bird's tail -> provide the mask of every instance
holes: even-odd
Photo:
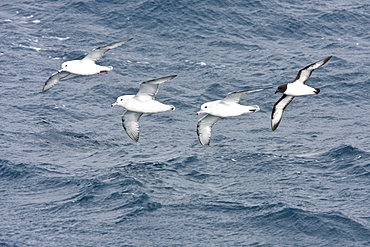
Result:
[[[256,112],[260,110],[259,106],[257,105],[252,105],[254,106],[250,106],[250,110],[248,111],[252,112]]]

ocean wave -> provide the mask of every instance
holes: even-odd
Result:
[[[128,219],[136,217],[146,212],[151,212],[161,208],[162,204],[152,198],[150,188],[148,191],[147,185],[143,183],[143,179],[137,178],[139,171],[133,168],[124,168],[120,166],[113,169],[109,169],[96,177],[87,177],[83,175],[77,176],[64,175],[51,177],[45,176],[38,177],[36,182],[32,182],[38,189],[34,196],[41,194],[49,198],[38,205],[40,206],[43,212],[51,215],[83,211],[89,219],[93,215],[103,215],[116,223],[121,223]],[[30,191],[28,196],[33,195]]]
[[[347,162],[357,160],[361,158],[365,159],[370,157],[370,153],[363,151],[358,148],[354,147],[350,145],[339,145],[341,146],[332,149],[322,155],[328,158],[338,160],[342,160]]]
[[[64,41],[70,39],[70,37],[64,37],[50,36],[42,36],[42,38],[49,39],[55,39],[60,41]]]
[[[350,145],[342,145],[332,149],[319,156],[324,159],[329,163],[333,165],[331,165],[331,170],[344,172],[346,174],[356,176],[366,176],[366,177],[370,176],[370,172],[368,167],[370,166],[368,159],[370,156],[370,154],[367,152],[357,148]]]
[[[279,231],[281,235],[290,234],[295,240],[303,239],[310,237],[321,239],[316,241],[318,245],[323,240],[327,243],[338,245],[344,242],[356,242],[360,244],[370,244],[369,237],[370,239],[370,231],[367,227],[348,217],[338,212],[318,213],[296,208],[285,207],[279,211],[254,218],[253,220],[257,221],[262,227],[263,225],[268,232],[275,232]]]
[[[27,169],[27,165],[25,164],[15,164],[11,162],[8,160],[0,159],[0,177],[6,179],[16,179],[25,178],[29,176],[30,176],[30,172]]]
[[[57,176],[64,173],[63,169],[57,165],[47,164],[48,163],[39,164],[35,165],[31,163],[14,163],[8,160],[4,159],[0,159],[0,177],[6,179],[11,179],[9,180],[18,179],[19,181],[23,181],[23,179],[34,179],[38,177],[48,176],[52,177],[53,176]]]

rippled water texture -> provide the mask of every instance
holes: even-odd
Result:
[[[0,66],[0,198],[0,246],[370,246],[369,197],[370,179],[369,97],[370,5],[364,1],[263,1],[259,0],[173,1],[97,1],[15,1],[3,0],[0,4]],[[135,144],[122,129],[121,118],[124,108],[110,106],[119,95],[136,94],[140,82],[177,73],[176,78],[161,85],[157,97],[158,101],[176,106],[176,110],[155,114],[144,114],[140,121],[140,140]],[[221,119],[213,128],[211,146],[200,146],[196,135],[197,113],[203,103],[223,98],[228,92],[270,86],[275,88],[249,94],[240,102],[246,105],[259,105],[261,111],[236,117]],[[132,41],[105,54],[98,64],[115,67],[107,75],[69,76],[47,92],[40,93],[46,79],[60,68],[62,62],[81,58],[93,48],[133,37]],[[274,93],[276,87],[294,79],[300,69],[331,54],[333,59],[313,73],[307,84],[322,90],[318,95],[298,97],[287,108],[279,128],[272,133],[270,125],[272,106],[282,96]]]

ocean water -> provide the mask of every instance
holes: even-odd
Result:
[[[143,0],[134,1],[102,0],[72,0],[64,1],[2,0],[0,4],[0,93],[0,246],[286,246],[370,246],[370,140],[369,136],[370,28],[370,3],[358,0],[299,1],[283,0],[227,0],[183,1]],[[260,112],[220,120],[213,128],[211,146],[200,146],[195,128],[200,117],[195,114],[202,103],[223,98],[228,92],[271,86],[275,87],[293,80],[300,68],[331,55],[333,59],[314,72],[307,84],[322,89],[318,95],[297,98],[288,106],[278,130],[271,132],[270,117],[273,105],[281,96],[272,89],[247,95],[240,103],[260,106]],[[109,107],[120,95],[136,93],[140,82],[173,74],[179,76],[161,85],[157,97],[159,101],[176,106],[176,111],[144,115],[140,120],[141,130],[139,143],[135,143],[126,135],[121,124],[122,107]],[[104,75],[70,76],[48,91],[40,93],[47,78],[59,69],[62,62],[82,57],[93,48],[132,37],[132,41],[107,53],[97,64],[114,66],[114,70]]]

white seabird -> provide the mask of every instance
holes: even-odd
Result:
[[[83,59],[79,60],[66,61],[62,65],[62,69],[50,76],[43,87],[42,92],[44,92],[50,89],[60,80],[66,77],[70,74],[81,75],[89,75],[107,73],[114,68],[111,66],[101,66],[94,63],[103,56],[107,52],[112,49],[121,46],[134,38],[131,38],[126,40],[99,47],[94,49],[87,55]]]
[[[197,126],[197,133],[199,141],[203,145],[209,145],[211,136],[211,129],[215,123],[219,120],[224,117],[228,117],[237,116],[247,113],[259,111],[261,109],[256,105],[250,106],[240,105],[239,101],[248,93],[260,91],[271,88],[273,87],[267,87],[258,89],[237,91],[229,93],[224,99],[205,103],[201,106],[201,110],[196,114],[207,113],[207,114],[199,120]]]
[[[271,127],[273,131],[276,130],[280,123],[281,122],[283,113],[286,107],[291,103],[295,96],[311,95],[320,93],[320,88],[315,88],[305,85],[305,83],[310,77],[314,70],[322,66],[332,58],[332,55],[326,58],[314,63],[307,66],[299,71],[296,77],[292,82],[279,86],[275,93],[279,92],[284,94],[274,105],[271,117]]]
[[[136,142],[138,142],[139,138],[139,121],[141,116],[145,113],[155,113],[167,111],[176,109],[173,105],[167,105],[155,100],[159,85],[176,77],[178,75],[172,75],[170,76],[164,77],[147,81],[140,84],[140,89],[136,95],[126,95],[118,97],[116,102],[111,105],[112,106],[118,105],[123,107],[127,110],[122,117],[122,121],[123,127],[130,138]]]

